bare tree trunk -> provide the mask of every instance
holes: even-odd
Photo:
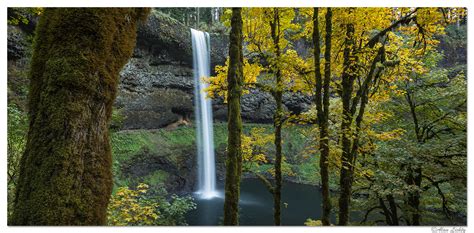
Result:
[[[119,80],[119,72],[132,54],[135,43],[137,23],[146,16],[148,10],[129,8],[47,8],[41,18],[37,30],[30,75],[31,79],[29,97],[29,116],[30,124],[26,149],[21,161],[20,175],[16,194],[14,211],[11,222],[14,225],[102,225],[106,223],[106,211],[112,188],[111,157],[111,149],[108,136],[108,126]]]
[[[241,140],[242,126],[240,106],[240,100],[243,80],[243,76],[242,31],[242,25],[241,8],[233,8],[232,13],[230,38],[229,53],[230,60],[227,80],[228,84],[227,100],[228,102],[228,143],[226,165],[225,198],[224,207],[224,225],[238,225],[238,208],[240,193],[240,182],[242,167],[242,155]]]

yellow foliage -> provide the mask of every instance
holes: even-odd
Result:
[[[275,155],[269,153],[268,149],[269,145],[273,145],[274,139],[274,134],[266,133],[265,128],[257,127],[253,127],[248,135],[242,135],[242,156],[244,164],[243,169],[244,171],[253,172],[258,172],[259,167],[264,164],[268,164],[269,160],[269,156],[270,157]],[[295,175],[291,168],[290,164],[286,163],[286,158],[282,155],[282,174],[286,175],[291,176]],[[273,166],[265,171],[269,173],[273,176],[275,175]]]
[[[386,141],[397,140],[401,138],[401,137],[405,132],[405,130],[401,129],[396,129],[391,131],[383,132],[378,133],[372,130],[368,129],[367,131],[367,135],[370,137],[372,137],[380,141]]]
[[[155,221],[159,218],[158,204],[147,199],[145,195],[148,191],[149,186],[145,184],[141,183],[136,187],[136,190],[132,190],[127,187],[120,187],[112,197],[108,207],[108,219],[109,225],[121,226],[136,225],[154,225]]]
[[[265,133],[265,128],[254,127],[256,128],[252,128],[249,135],[242,135],[242,157],[244,162],[247,162],[255,166],[257,166],[262,163],[267,163],[266,151],[266,147],[274,141],[274,135]]]
[[[209,86],[205,90],[210,98],[214,98],[218,96],[222,96],[224,98],[224,102],[227,103],[227,77],[228,73],[229,59],[227,59],[224,66],[218,65],[215,68],[216,76],[211,77],[207,78],[203,78],[205,82],[209,83]],[[243,84],[248,86],[257,82],[257,78],[263,70],[263,68],[260,64],[256,63],[250,63],[247,59],[243,59]],[[242,90],[242,94],[246,94],[250,92],[247,87]]]
[[[465,8],[400,8],[332,8],[332,45],[330,53],[331,63],[330,67],[331,73],[330,90],[332,94],[337,94],[341,87],[341,76],[344,70],[343,49],[345,45],[347,24],[352,24],[354,28],[353,38],[355,42],[352,59],[356,68],[353,75],[357,78],[354,82],[352,97],[354,97],[369,74],[372,63],[382,49],[384,50],[384,59],[376,64],[376,70],[381,70],[379,79],[369,85],[369,100],[364,112],[361,128],[357,130],[353,119],[351,127],[347,132],[340,132],[341,116],[341,102],[339,98],[331,98],[329,109],[330,152],[329,159],[330,167],[341,167],[340,157],[341,149],[336,140],[343,133],[352,139],[359,136],[359,153],[370,153],[376,149],[374,141],[398,140],[404,132],[399,129],[386,132],[374,132],[373,127],[392,116],[381,107],[395,95],[401,95],[405,92],[395,84],[399,81],[408,80],[415,74],[420,75],[429,71],[423,61],[425,55],[436,47],[439,42],[436,36],[444,33],[445,24],[457,20],[465,14]],[[291,41],[299,37],[311,40],[313,29],[313,8],[244,8],[242,12],[244,41],[246,54],[265,60],[265,67],[244,62],[244,88],[256,87],[252,83],[259,82],[267,85],[272,84],[271,88],[282,88],[282,92],[292,91],[313,95],[315,86],[314,59],[309,51],[309,57],[300,57]],[[260,164],[268,160],[264,153],[255,149],[260,142],[255,142],[255,136],[243,136],[244,160]],[[210,91],[225,96],[227,67],[227,62],[225,67],[216,67],[217,75],[211,83]],[[307,112],[296,116],[289,116],[288,121],[297,124],[306,124],[316,119],[316,112],[314,107]],[[326,8],[320,8],[318,13],[321,44],[321,53],[325,52],[326,21],[325,23]],[[278,33],[280,54],[277,56],[271,30],[271,23],[277,9],[280,21]],[[276,87],[272,79],[276,67],[281,72],[282,87]],[[315,154],[319,151],[318,138],[314,136],[314,144],[307,147],[308,154]],[[373,37],[387,28],[391,28],[371,46],[367,46]],[[414,20],[391,27],[393,23],[412,15]],[[223,19],[227,23],[230,18],[230,11],[224,13]],[[320,57],[321,72],[324,71],[325,58]],[[363,175],[371,175],[370,171],[363,171]],[[314,129],[314,135],[318,135],[318,131]]]
[[[323,225],[321,220],[314,220],[310,218],[308,218],[305,222],[304,224],[307,226],[321,226]]]

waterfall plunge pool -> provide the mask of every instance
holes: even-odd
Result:
[[[195,86],[195,106],[197,133],[198,167],[198,188],[194,195],[198,208],[187,214],[187,221],[189,225],[221,225],[223,214],[224,197],[223,184],[216,184],[215,164],[213,139],[212,116],[212,107],[211,100],[207,98],[204,90],[208,84],[202,82],[201,78],[210,76],[210,45],[209,34],[200,30],[191,29],[193,52],[193,62]],[[303,225],[307,218],[318,219],[321,215],[320,203],[321,193],[317,187],[307,185],[288,183],[284,183],[282,190],[282,225]],[[241,193],[239,205],[240,225],[273,225],[273,197],[258,179],[244,179],[241,183]]]
[[[316,186],[284,182],[282,189],[282,225],[298,225],[302,226],[307,218],[320,219],[322,214],[320,206],[321,200],[321,193],[318,187]],[[257,179],[243,179],[241,183],[241,192],[239,205],[240,225],[257,226],[270,226],[274,225],[273,216],[273,197],[268,191],[262,182]],[[224,185],[218,183],[217,188],[218,196],[211,199],[202,199],[195,195],[195,201],[197,204],[197,208],[189,212],[186,217],[188,224],[192,226],[211,226],[222,225],[223,219],[224,191]]]

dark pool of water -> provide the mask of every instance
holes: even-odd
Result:
[[[282,215],[281,217],[282,225],[303,225],[307,218],[320,219],[322,214],[320,206],[321,202],[321,193],[318,187],[307,185],[284,182],[282,189]],[[273,198],[261,181],[257,179],[244,179],[241,184],[240,218],[239,225],[274,225],[273,216]],[[196,197],[197,209],[188,213],[187,218],[188,225],[222,225],[224,200],[223,195],[223,184],[219,184],[218,189],[221,196],[208,200],[203,200]]]
[[[321,219],[322,211],[320,206],[322,197],[320,189],[315,186],[283,182],[282,191],[282,225],[303,225],[307,218],[316,219]],[[273,198],[260,180],[256,179],[243,179],[241,185],[241,199],[239,203],[240,207],[240,217],[239,224],[250,226],[270,226],[274,225],[273,216]],[[209,200],[205,200],[194,197],[197,204],[197,209],[189,212],[187,216],[187,223],[192,226],[211,226],[222,225],[224,197],[223,196],[223,184],[218,184],[218,188],[220,196]],[[466,225],[466,218],[457,218],[454,220],[435,220],[429,221],[425,220],[424,225]],[[355,211],[351,215],[352,221],[358,222],[362,220],[365,212]],[[384,219],[382,215],[375,212],[372,213],[368,220]],[[333,211],[331,222],[335,223],[336,218]]]

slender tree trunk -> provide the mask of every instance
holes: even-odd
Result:
[[[281,119],[282,115],[282,92],[278,90],[275,94],[275,98],[277,105],[275,120],[275,137],[274,141],[276,148],[276,154],[274,167],[275,171],[275,177],[274,200],[274,221],[275,225],[281,225],[281,198],[282,176],[281,168],[282,158],[282,142],[281,135],[282,123]]]
[[[315,64],[316,78],[316,87],[315,100],[317,108],[317,114],[320,133],[320,164],[319,162],[322,187],[322,206],[323,212],[322,221],[323,225],[330,225],[330,216],[331,208],[329,188],[329,173],[328,168],[329,144],[328,120],[329,116],[329,86],[331,74],[330,70],[331,58],[331,47],[332,25],[332,12],[330,8],[327,8],[326,19],[325,55],[324,74],[324,82],[322,79],[320,68],[320,38],[318,16],[319,9],[315,7],[313,18],[314,27],[313,36]]]
[[[14,212],[11,221],[12,225],[102,225],[106,223],[106,211],[112,188],[111,151],[108,135],[108,126],[119,80],[119,72],[132,54],[135,43],[137,23],[140,19],[144,19],[148,10],[128,8],[47,8],[42,16],[37,29],[30,76],[31,80],[29,96],[29,131],[26,149],[21,161],[20,173],[15,200]]]
[[[414,196],[414,201],[413,206],[414,206],[416,211],[413,216],[412,223],[413,221],[413,225],[420,225],[421,221],[421,214],[419,213],[420,209],[420,198],[421,196],[420,191],[416,191],[415,195]],[[419,167],[415,169],[415,178],[414,176],[415,185],[421,188],[422,176],[422,169]]]
[[[196,7],[197,16],[196,19],[196,29],[199,29],[200,25],[199,26],[200,20],[200,8],[198,7]]]
[[[185,22],[185,26],[189,26],[189,15],[190,13],[188,8],[185,8],[185,20],[184,18]]]
[[[399,225],[397,209],[397,205],[396,205],[394,197],[390,194],[391,195],[387,195],[387,201],[388,199],[391,214],[392,224],[395,225]]]
[[[353,176],[357,153],[359,146],[359,138],[360,130],[369,96],[370,87],[379,79],[383,68],[378,68],[377,63],[382,61],[385,51],[384,47],[382,46],[373,60],[368,73],[359,87],[355,96],[353,98],[354,84],[356,76],[356,66],[358,57],[354,53],[355,46],[354,33],[354,24],[346,24],[346,37],[343,55],[343,70],[341,86],[342,111],[341,134],[342,155],[341,160],[339,210],[339,225],[347,225],[349,221],[350,207],[350,203],[352,195],[352,190]]]
[[[281,198],[282,176],[281,172],[282,154],[282,145],[281,132],[283,120],[283,108],[282,103],[283,85],[282,81],[281,72],[277,64],[274,71],[276,79],[276,87],[273,93],[273,96],[276,102],[276,109],[274,117],[275,137],[274,142],[276,150],[275,157],[274,167],[275,173],[275,186],[273,191],[274,201],[274,225],[281,225]],[[273,12],[273,18],[271,22],[271,34],[273,41],[276,58],[278,63],[281,55],[279,43],[280,35],[280,30],[279,9],[274,7]]]
[[[243,76],[242,31],[242,25],[241,8],[233,8],[232,13],[230,38],[229,53],[230,61],[228,75],[227,79],[228,85],[227,99],[228,103],[228,143],[226,165],[225,199],[224,208],[224,225],[238,225],[238,208],[240,192],[240,181],[242,166],[242,157],[241,140],[242,126],[240,106],[240,100],[243,80]]]
[[[399,224],[398,216],[397,212],[397,208],[393,195],[386,195],[387,200],[389,204],[388,207],[386,206],[383,198],[381,196],[379,199],[379,204],[382,210],[385,217],[385,221],[387,225],[394,226],[400,225]]]
[[[210,12],[211,18],[210,25],[212,26],[214,24],[215,18],[215,9],[217,8],[210,8]]]
[[[419,191],[412,191],[408,196],[408,203],[411,208],[413,208],[412,213],[412,217],[411,224],[415,226],[419,226],[421,221],[421,216],[419,212],[420,211],[419,207],[420,203],[420,196],[421,196]],[[413,169],[410,166],[408,173],[407,184],[410,185],[414,185],[420,188],[421,186],[422,177],[421,168],[417,168]]]
[[[410,108],[410,112],[413,120],[414,125],[414,129],[417,140],[417,142],[421,145],[424,141],[423,135],[425,135],[421,129],[417,116],[416,109],[416,105],[414,97],[408,91],[405,96]],[[420,191],[413,191],[408,194],[408,201],[407,199],[408,204],[413,210],[412,216],[411,223],[416,226],[420,225],[420,221],[421,216],[419,213],[420,195]],[[412,168],[412,164],[408,164],[408,174],[405,182],[409,185],[415,185],[421,189],[422,174],[422,170],[420,167],[416,168]]]
[[[351,24],[346,24],[346,44],[344,50],[344,59],[343,63],[344,69],[342,77],[342,91],[341,95],[343,112],[342,110],[341,136],[342,152],[342,159],[340,181],[339,213],[339,225],[347,225],[349,220],[349,208],[351,196],[352,176],[351,168],[352,164],[351,141],[352,134],[351,133],[352,116],[350,108],[350,103],[353,90],[354,74],[354,59],[352,54],[352,50],[355,44],[353,37],[354,31],[354,26]]]
[[[393,225],[390,211],[389,211],[384,202],[383,198],[379,198],[379,203],[385,217],[386,224],[389,225]]]

